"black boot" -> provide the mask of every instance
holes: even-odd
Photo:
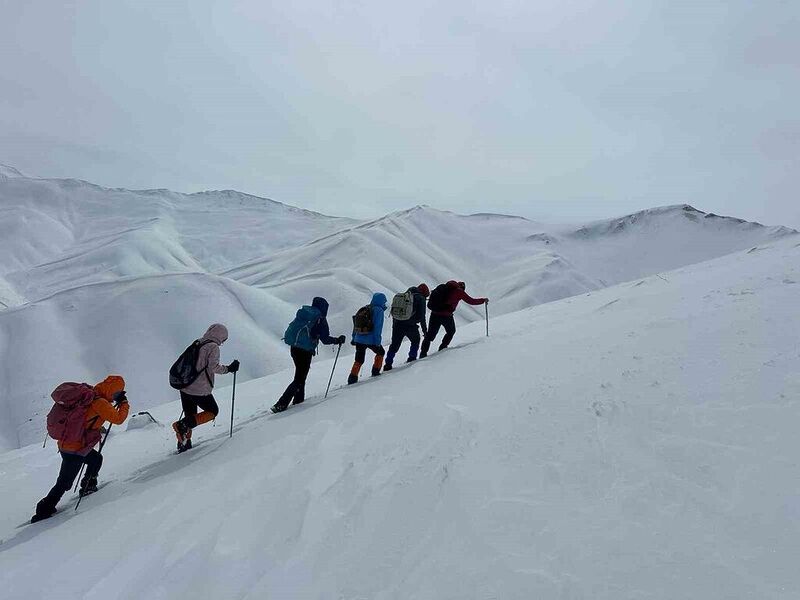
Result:
[[[81,497],[89,495],[97,491],[98,490],[97,483],[97,476],[89,477],[85,476],[82,481],[80,486],[79,493]]]
[[[30,522],[33,523],[49,518],[54,515],[57,511],[57,509],[46,501],[46,498],[37,503],[36,512],[31,519]]]
[[[284,411],[288,408],[288,404],[284,404],[280,401],[279,401],[274,405],[270,409],[272,413],[279,413]]]

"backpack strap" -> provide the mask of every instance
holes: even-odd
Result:
[[[209,384],[213,387],[213,383],[208,372],[208,359],[207,363],[203,370],[203,374],[204,373]],[[196,340],[199,342],[198,347],[199,348],[209,343],[217,343],[212,340],[202,340],[204,341]]]

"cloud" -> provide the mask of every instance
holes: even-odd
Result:
[[[716,0],[692,4],[647,0],[610,3],[589,0],[472,2],[410,1],[402,4],[302,1],[287,3],[196,1],[190,3],[80,2],[67,7],[35,0],[11,6],[0,28],[4,46],[3,93],[0,97],[0,140],[47,137],[102,152],[57,152],[40,159],[23,143],[2,142],[0,160],[43,175],[73,174],[108,185],[137,187],[236,188],[326,212],[366,216],[421,203],[462,211],[497,210],[559,220],[618,214],[657,204],[687,202],[718,212],[800,227],[793,123],[800,84],[798,76],[798,3],[757,4]]]

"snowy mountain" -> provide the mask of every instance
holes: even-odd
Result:
[[[62,379],[96,381],[109,372],[123,373],[142,408],[162,404],[175,396],[166,383],[166,371],[179,352],[214,320],[228,324],[232,337],[223,350],[223,360],[241,359],[243,380],[280,371],[290,364],[281,336],[297,307],[315,295],[325,295],[331,303],[330,321],[334,333],[350,332],[350,316],[376,289],[391,295],[423,280],[431,285],[453,278],[466,281],[470,294],[491,296],[491,312],[496,316],[745,249],[791,234],[791,230],[709,215],[687,206],[667,207],[579,227],[550,227],[517,217],[487,214],[464,216],[420,206],[367,222],[331,217],[234,191],[181,194],[165,190],[136,191],[104,188],[83,181],[33,179],[5,166],[0,184],[0,362],[3,366],[0,391],[0,448],[17,448],[41,438],[43,413],[50,407],[49,391]],[[457,314],[462,324],[484,318],[481,311],[464,305]]]
[[[218,389],[221,408],[217,427],[206,425],[195,430],[196,448],[177,457],[168,424],[181,410],[175,401],[152,412],[165,425],[133,430],[112,429],[101,478],[111,482],[74,511],[74,498],[51,520],[17,530],[55,478],[60,458],[52,449],[34,445],[0,455],[0,588],[9,600],[49,597],[95,599],[182,598],[502,598],[649,599],[702,598],[706,600],[795,599],[800,581],[795,564],[799,524],[796,497],[800,379],[798,372],[800,236],[767,237],[761,244],[726,256],[495,318],[489,339],[479,322],[459,329],[456,347],[360,385],[335,388],[326,402],[321,399],[332,363],[320,356],[313,366],[306,404],[275,416],[264,412],[290,376],[288,370],[238,386],[235,437],[228,439],[229,389]],[[637,227],[658,239],[661,218],[718,228],[720,220],[690,211],[667,209],[628,219],[621,231],[610,222],[552,235],[550,245],[593,243],[613,257],[599,239],[614,239],[624,251]],[[391,239],[370,225],[339,234],[345,241]],[[502,229],[499,219],[440,216],[449,223]],[[154,299],[146,336],[153,336],[169,310]],[[207,280],[186,274],[184,284],[198,294]],[[521,235],[529,225],[513,219],[508,236]],[[333,381],[341,386],[349,366],[341,360]],[[37,312],[58,319],[55,305],[38,304]],[[154,277],[125,283],[147,282],[155,299],[160,292]],[[718,231],[708,244],[719,250],[727,237]],[[76,303],[104,298],[86,289]],[[131,392],[134,410],[150,400]],[[398,229],[410,226],[405,218],[390,217]],[[266,292],[236,283],[256,296]]]

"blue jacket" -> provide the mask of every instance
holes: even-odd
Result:
[[[337,339],[330,336],[329,327],[326,317],[328,312],[329,306],[328,302],[323,297],[314,297],[311,305],[320,312],[321,318],[311,330],[310,334],[313,339],[317,339],[326,345],[337,344]]]
[[[384,312],[387,307],[387,299],[384,293],[374,293],[370,305],[372,309],[373,325],[374,323],[373,331],[367,334],[359,334],[353,333],[353,344],[359,344],[380,346],[382,343],[382,331],[384,323]]]

